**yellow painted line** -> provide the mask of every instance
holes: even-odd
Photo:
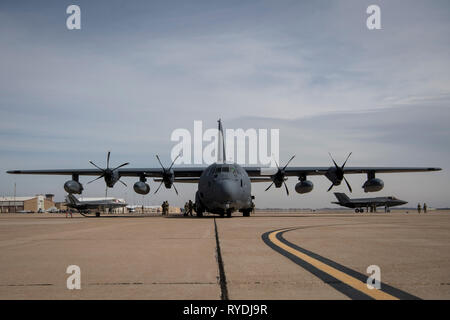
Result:
[[[291,228],[275,231],[269,234],[269,238],[271,242],[286,251],[294,255],[310,264],[316,268],[328,274],[344,283],[361,292],[375,299],[380,300],[399,300],[398,298],[384,292],[378,289],[369,289],[366,283],[359,280],[343,272],[307,255],[279,241],[275,236],[280,233],[290,229]]]

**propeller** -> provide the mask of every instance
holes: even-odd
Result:
[[[327,192],[331,190],[335,185],[339,185],[343,179],[345,181],[348,188],[351,193],[352,191],[352,189],[349,183],[345,177],[344,176],[344,168],[348,160],[352,153],[353,152],[350,152],[342,166],[340,168],[337,164],[330,153],[329,154],[335,166],[335,181],[332,181],[332,183],[330,187],[328,188]]]
[[[93,161],[89,160],[90,165],[91,164],[98,169],[102,171],[102,174],[98,177],[88,182],[89,185],[91,183],[102,178],[105,178],[105,181],[107,185],[107,187],[111,187],[114,185],[115,181],[113,181],[113,179],[114,171],[129,164],[129,162],[124,163],[112,169],[110,167],[110,156],[111,152],[109,151],[108,150],[107,157],[107,164],[106,168],[102,168],[95,164]],[[121,182],[124,186],[128,185],[119,179],[118,181]]]
[[[171,170],[174,164],[178,158],[182,154],[178,154],[177,156],[172,162],[169,168],[167,169],[164,167],[158,155],[156,155],[156,157],[159,163],[163,170],[162,178],[161,182],[158,187],[154,193],[155,194],[158,192],[163,183],[167,186],[173,186],[176,193],[178,196],[178,191],[175,186],[173,182],[174,174]]]
[[[278,170],[272,177],[272,182],[265,190],[265,191],[269,190],[272,186],[274,183],[277,188],[281,187],[281,184],[284,184],[287,195],[289,195],[289,191],[287,185],[285,181],[285,170],[290,163],[295,157],[295,155],[293,155],[283,168],[280,168],[278,164],[274,158],[274,160],[277,166]]]

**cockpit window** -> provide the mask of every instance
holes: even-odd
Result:
[[[229,166],[223,166],[222,168],[222,172],[229,172],[230,169]]]

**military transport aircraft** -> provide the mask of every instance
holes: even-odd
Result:
[[[376,212],[376,207],[380,207],[385,206],[385,212],[390,212],[389,208],[392,207],[402,205],[407,203],[407,202],[396,198],[392,196],[383,197],[365,198],[357,198],[351,199],[344,193],[334,193],[338,201],[339,202],[331,202],[342,206],[350,208],[355,208],[355,212],[364,212],[365,207],[368,213],[370,207],[370,212]]]
[[[87,212],[90,210],[96,210],[96,215],[99,216],[100,212],[107,208],[110,209],[119,208],[127,206],[127,203],[118,199],[109,198],[92,200],[94,199],[86,200],[81,200],[76,198],[73,194],[69,193],[66,198],[66,202],[67,206],[71,208],[76,209],[80,212]]]
[[[126,186],[120,177],[136,177],[140,178],[133,186],[135,192],[144,195],[150,193],[150,187],[147,183],[147,178],[151,177],[160,182],[157,192],[163,183],[168,190],[173,186],[178,195],[174,182],[199,184],[195,197],[195,210],[200,218],[204,212],[230,216],[235,211],[240,211],[245,216],[249,216],[252,210],[254,198],[251,194],[251,182],[271,182],[266,191],[273,186],[280,188],[284,185],[287,195],[289,191],[285,181],[290,176],[298,177],[299,181],[295,186],[296,192],[302,194],[311,192],[314,184],[306,178],[310,176],[323,175],[331,181],[328,192],[335,186],[339,186],[343,179],[351,193],[351,187],[343,174],[367,174],[367,179],[362,186],[365,192],[373,192],[381,190],[384,186],[384,182],[375,176],[378,173],[419,172],[437,171],[442,169],[431,167],[344,167],[351,153],[340,167],[331,156],[334,166],[326,167],[288,167],[294,156],[281,168],[278,164],[276,169],[257,167],[243,167],[235,163],[226,163],[223,129],[219,118],[218,123],[218,143],[217,162],[206,167],[173,167],[176,158],[168,168],[164,167],[158,157],[161,168],[121,168],[129,164],[128,162],[113,168],[109,167],[110,153],[108,151],[106,168],[101,168],[91,161],[89,161],[96,169],[28,170],[14,170],[6,172],[13,174],[62,175],[71,175],[72,179],[64,183],[64,189],[70,194],[82,194],[83,187],[79,180],[79,176],[99,176],[88,183],[104,178],[107,187],[112,188],[116,182],[120,182]]]

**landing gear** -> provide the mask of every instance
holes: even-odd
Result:
[[[252,210],[250,209],[245,209],[247,210],[243,210],[243,217],[249,217],[251,213]]]
[[[231,218],[232,214],[232,212],[233,211],[229,210],[227,212],[227,217],[230,218]]]
[[[357,207],[355,210],[355,213],[359,213],[360,211],[359,207],[358,209]]]
[[[100,212],[96,212],[95,215],[96,217],[100,217]]]

